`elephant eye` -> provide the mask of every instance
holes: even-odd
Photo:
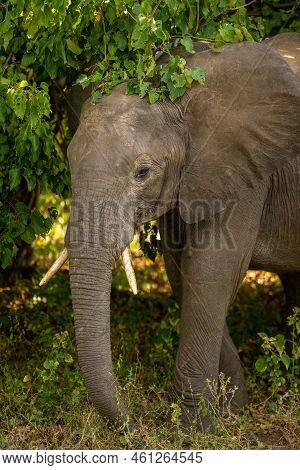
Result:
[[[142,179],[146,177],[150,170],[150,167],[147,165],[142,165],[137,169],[135,173],[135,177],[138,179]]]

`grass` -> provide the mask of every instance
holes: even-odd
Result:
[[[32,269],[25,279],[19,278],[13,286],[0,289],[0,410],[0,448],[5,449],[251,449],[294,449],[299,446],[300,430],[299,402],[296,395],[287,398],[284,392],[275,396],[271,396],[266,383],[256,375],[254,364],[261,351],[258,331],[264,331],[270,335],[285,331],[285,318],[283,314],[283,292],[277,277],[268,273],[249,273],[231,310],[228,321],[231,333],[245,366],[250,405],[242,414],[224,419],[218,418],[217,434],[194,433],[187,439],[178,429],[170,433],[172,419],[176,428],[177,410],[172,394],[172,371],[178,342],[179,312],[168,285],[162,259],[158,258],[155,264],[137,254],[134,261],[141,293],[134,297],[128,290],[124,272],[118,262],[114,274],[112,297],[112,338],[114,361],[124,397],[131,413],[136,419],[132,432],[125,434],[99,416],[88,400],[76,358],[73,318],[67,270],[63,270],[46,287],[38,288],[38,281],[54,250],[40,245],[36,247],[35,255],[39,266]]]

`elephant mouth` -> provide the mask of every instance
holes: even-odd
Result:
[[[140,207],[136,209],[135,214],[135,227],[137,228],[141,226],[143,224],[155,218],[156,218],[156,207],[152,206],[153,207],[146,208],[142,208]]]
[[[166,200],[163,204],[162,201],[154,201],[150,206],[146,207],[138,207],[135,211],[135,228],[138,229],[142,225],[149,222],[149,221],[157,219],[167,213],[168,210],[176,205],[177,201],[175,199],[171,201]]]

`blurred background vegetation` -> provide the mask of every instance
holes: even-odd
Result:
[[[68,123],[65,97],[77,79],[84,86],[92,85],[94,99],[98,99],[120,81],[130,80],[130,90],[153,101],[181,95],[190,84],[191,73],[183,64],[175,70],[173,79],[154,76],[155,55],[178,43],[186,50],[192,50],[192,41],[205,38],[214,47],[245,40],[259,40],[282,31],[300,31],[299,2],[223,0],[156,1],[44,0],[13,0],[0,3],[0,260],[0,448],[220,448],[297,448],[300,439],[299,392],[299,311],[285,312],[283,291],[278,278],[270,273],[249,272],[231,309],[228,321],[231,334],[245,366],[251,405],[238,417],[231,416],[226,420],[220,419],[216,436],[193,434],[188,443],[178,430],[174,441],[169,430],[170,419],[176,424],[178,417],[171,395],[173,362],[178,342],[179,312],[169,286],[162,259],[155,245],[155,228],[145,227],[144,235],[132,243],[139,293],[136,297],[129,292],[125,274],[119,260],[114,269],[112,296],[112,340],[117,372],[129,407],[138,417],[136,431],[127,435],[121,434],[97,415],[87,399],[76,357],[73,321],[67,265],[45,288],[38,287],[39,280],[62,249],[70,205],[70,183],[66,152],[71,136]],[[202,79],[197,70],[194,79]]]

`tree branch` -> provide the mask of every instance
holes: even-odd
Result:
[[[13,53],[11,52],[10,52],[7,58],[3,67],[2,77],[3,77],[6,70],[12,57]]]

